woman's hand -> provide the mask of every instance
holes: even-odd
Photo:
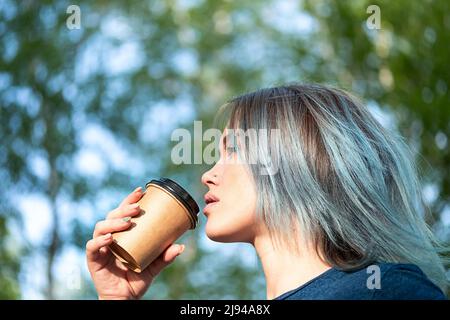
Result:
[[[119,261],[115,257],[107,247],[112,241],[111,233],[128,229],[131,225],[130,217],[134,216],[140,213],[140,208],[136,203],[143,195],[142,188],[139,187],[126,197],[119,206],[108,214],[107,219],[97,223],[93,235],[93,239],[89,240],[86,245],[86,249],[87,265],[100,299],[138,299],[143,296],[154,279],[162,269],[174,261],[177,256],[182,253],[184,249],[184,245],[174,244],[168,248],[153,262],[144,270],[140,273],[136,273],[130,270]]]

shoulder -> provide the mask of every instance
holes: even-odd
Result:
[[[446,299],[441,290],[429,280],[423,272],[417,266],[410,264],[388,263],[378,263],[360,269],[349,271],[340,270],[333,268],[296,289],[282,295],[277,299],[319,299],[342,300],[370,300],[375,299],[379,300],[424,299]]]
[[[414,300],[435,300],[446,299],[444,294],[423,272],[418,266],[411,264],[389,263],[385,263],[383,273],[382,271],[380,282],[380,288],[374,290],[373,299],[390,299],[403,300],[407,299]]]

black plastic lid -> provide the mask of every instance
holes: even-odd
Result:
[[[172,180],[167,178],[160,178],[158,179],[154,179],[146,184],[146,188],[151,184],[157,185],[168,191],[175,196],[178,200],[182,202],[185,207],[186,207],[193,218],[197,221],[197,215],[199,211],[199,208],[196,202],[190,195],[187,191],[178,184]]]

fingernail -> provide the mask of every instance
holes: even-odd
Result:
[[[129,222],[131,219],[131,217],[125,217],[121,219],[123,220],[121,221],[125,222]]]
[[[134,209],[139,207],[139,204],[137,203],[135,203],[129,206],[131,207],[129,208]]]
[[[132,192],[137,192],[141,190],[142,188],[143,187],[138,187]]]
[[[181,245],[180,247],[181,247],[179,252],[178,255],[182,253],[183,251],[184,253],[185,245]]]
[[[112,234],[111,233],[107,233],[109,234],[106,234],[103,236],[104,240],[107,240],[111,238]]]

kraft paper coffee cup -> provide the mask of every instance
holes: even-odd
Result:
[[[131,219],[131,227],[127,230],[119,232],[113,233],[113,243],[108,247],[116,257],[130,269],[139,273],[147,267],[152,262],[168,247],[189,229],[195,229],[198,222],[198,217],[199,207],[195,201],[186,190],[172,180],[165,178],[161,178],[149,181],[146,185],[146,189],[143,196],[138,202],[142,211],[139,215]]]

